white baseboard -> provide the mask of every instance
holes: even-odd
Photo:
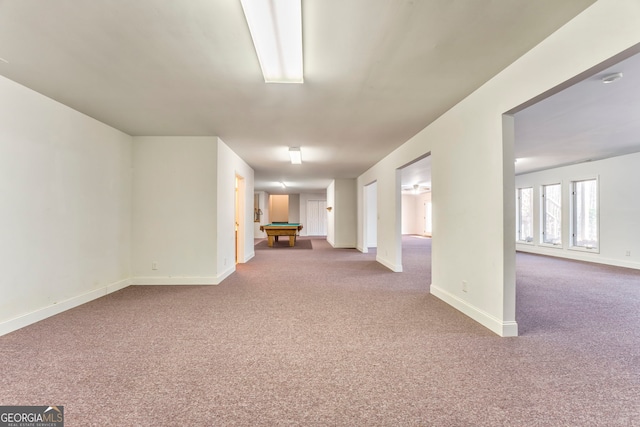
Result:
[[[106,285],[106,294],[109,294],[125,288],[131,285],[131,280],[129,278],[116,282]]]
[[[502,337],[513,337],[518,335],[518,326],[516,321],[503,321],[483,311],[454,295],[432,284],[430,285],[430,293],[463,313]]]
[[[219,284],[225,279],[233,273],[234,273],[236,269],[234,264],[227,269],[227,270],[220,273],[216,276],[216,283],[214,284]]]
[[[51,305],[38,309],[34,311],[0,323],[0,336],[4,335],[37,322],[60,313],[91,301],[129,286],[131,283],[130,279],[125,279],[117,282],[114,282],[102,287]]]
[[[542,247],[523,244],[516,244],[516,250],[520,252],[568,259],[587,262],[602,264],[621,267],[635,269],[640,269],[640,263],[628,260],[601,257],[600,254],[572,250],[568,250],[553,248],[540,248]]]
[[[403,271],[402,264],[398,265],[391,262],[379,256],[376,256],[376,261],[380,263],[394,272],[401,272]]]
[[[220,282],[214,277],[181,277],[165,276],[149,277],[139,276],[131,279],[132,285],[140,286],[149,285],[168,285],[172,286],[179,285],[216,285]]]
[[[131,284],[139,286],[150,285],[167,285],[171,286],[180,285],[217,285],[219,284],[236,270],[234,264],[226,270],[215,276],[139,276],[131,278]]]

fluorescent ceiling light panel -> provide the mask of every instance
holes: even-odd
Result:
[[[292,164],[301,164],[302,162],[301,156],[301,152],[299,147],[290,147],[289,150],[290,159]]]
[[[302,21],[301,8],[301,0],[241,0],[241,2],[250,31],[264,77],[266,83],[303,83]]]

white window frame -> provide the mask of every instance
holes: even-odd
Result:
[[[597,176],[588,178],[572,180],[570,190],[570,209],[571,213],[569,243],[569,249],[579,251],[594,253],[600,253],[600,197],[599,180]],[[596,193],[596,220],[597,234],[596,238],[597,244],[595,247],[591,247],[579,245],[576,245],[575,238],[576,240],[577,216],[577,197],[576,190],[577,184],[587,181],[595,181]]]
[[[516,242],[519,244],[525,244],[534,245],[534,223],[535,219],[534,210],[534,199],[533,201],[534,194],[533,187],[522,187],[516,189]],[[525,240],[521,239],[522,221],[522,190],[531,190],[530,206],[531,218],[531,240]]]
[[[554,182],[556,183],[545,184],[541,185],[540,194],[540,245],[543,246],[562,249],[564,246],[564,237],[563,222],[564,210],[562,201],[563,197],[563,186],[562,182]],[[547,206],[546,199],[547,187],[560,186],[560,191],[559,214],[560,234],[558,243],[545,242],[546,221],[547,215]]]

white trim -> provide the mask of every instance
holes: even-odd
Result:
[[[597,176],[585,179],[579,179],[571,180],[569,190],[569,234],[568,238],[569,242],[567,249],[595,253],[599,254],[601,242],[600,235],[601,230],[600,223],[601,212],[600,205],[600,188],[599,175],[595,175]],[[597,215],[596,219],[597,225],[597,242],[598,246],[595,248],[588,248],[585,246],[574,245],[575,240],[574,236],[575,232],[576,220],[575,216],[576,212],[576,199],[575,194],[577,182],[595,181],[596,185],[596,209]]]
[[[432,284],[430,285],[430,293],[458,310],[497,334],[502,337],[514,337],[518,335],[518,326],[516,321],[503,321],[480,309],[474,306],[454,295]]]
[[[58,314],[86,303],[122,289],[130,285],[131,283],[130,279],[125,279],[111,283],[102,287],[70,298],[66,300],[43,307],[31,312],[0,323],[0,336],[4,335]]]
[[[244,263],[248,262],[249,261],[253,258],[255,257],[255,250],[252,251],[246,256],[243,262]]]
[[[594,254],[598,254],[601,252],[600,251],[599,247],[595,248],[589,248],[582,246],[568,246],[567,250]]]
[[[565,251],[558,253],[552,250],[552,253],[541,250],[542,248],[517,247],[516,250],[521,252],[557,258],[561,258],[600,264],[615,266],[640,270],[640,262],[627,261],[611,258],[600,257],[600,254],[592,251],[590,252],[572,249],[571,251]],[[583,256],[585,255],[592,255],[590,256]]]
[[[397,265],[379,256],[376,256],[376,261],[388,268],[394,272],[402,272],[403,270],[402,265]]]
[[[106,294],[109,294],[125,288],[131,285],[131,280],[132,279],[128,278],[106,285]]]
[[[219,284],[236,270],[234,265],[216,276],[149,276],[145,277],[141,276],[132,278],[131,283],[133,285],[141,286],[150,285],[166,285],[170,286],[183,285],[217,285]]]
[[[170,286],[179,285],[215,285],[219,283],[216,279],[216,277],[183,277],[161,276],[156,277],[136,277],[132,278],[132,285],[140,286],[149,285],[172,285]]]
[[[558,181],[546,184],[540,184],[539,189],[540,208],[539,213],[539,223],[540,229],[538,238],[539,246],[551,247],[563,249],[564,247],[564,240],[566,231],[565,228],[566,211],[564,198],[566,190],[564,180]],[[546,222],[546,198],[546,187],[550,187],[553,186],[560,186],[560,201],[559,205],[560,209],[560,243],[558,244],[548,243],[544,241],[545,237],[544,235]]]
[[[548,243],[542,243],[542,242],[537,245],[537,246],[545,248],[560,249],[564,249],[563,243],[558,244],[556,245]]]
[[[215,284],[219,284],[225,279],[229,276],[236,271],[235,265],[230,266],[227,270],[220,273],[216,276],[214,285]]]
[[[327,242],[333,247],[331,248],[340,249],[358,249],[354,246],[349,244],[343,245],[336,245],[335,243],[329,242],[327,239]]]

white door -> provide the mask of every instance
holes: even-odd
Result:
[[[307,203],[307,223],[305,226],[307,229],[307,235],[312,236],[326,236],[327,223],[326,200],[309,200]]]

